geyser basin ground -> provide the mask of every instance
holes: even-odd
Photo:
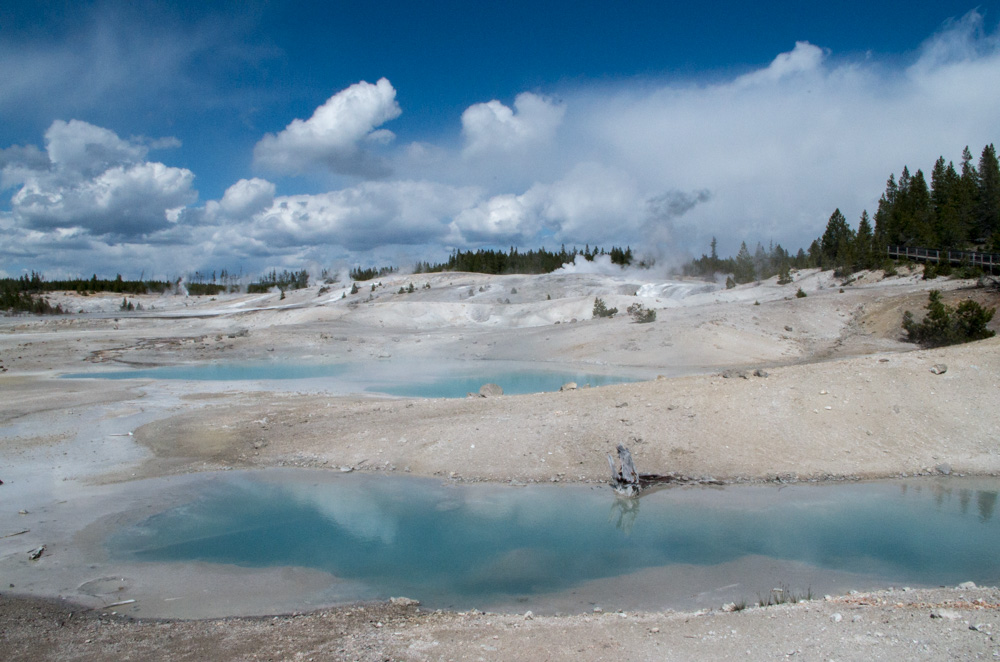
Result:
[[[432,608],[587,612],[596,605],[609,609],[717,607],[727,601],[751,601],[782,584],[795,593],[833,593],[894,585],[953,585],[967,580],[988,584],[1000,582],[995,550],[1000,546],[1000,517],[994,514],[1000,483],[996,480],[918,480],[814,486],[745,486],[664,489],[635,500],[617,499],[608,487],[460,485],[424,479],[285,470],[202,475],[146,495],[144,510],[134,510],[92,526],[80,539],[92,540],[95,555],[107,554],[105,573],[121,574],[124,588],[111,597],[139,599],[138,614],[184,614],[183,594],[198,585],[197,574],[207,572],[226,592],[225,572],[235,584],[259,584],[266,594],[268,575],[282,586],[274,601],[284,608],[299,608],[406,594]],[[126,579],[131,576],[175,574],[171,595],[132,595],[130,587],[161,581]],[[258,596],[250,611],[274,611],[277,606]]]
[[[556,364],[549,366],[543,364],[513,361],[466,361],[375,360],[357,363],[335,363],[292,361],[264,361],[220,362],[62,374],[65,379],[97,379],[120,380],[134,379],[179,380],[206,382],[260,382],[293,381],[314,389],[342,393],[370,392],[409,397],[436,398],[459,398],[478,391],[483,384],[494,383],[502,387],[505,394],[514,395],[555,391],[570,381],[581,387],[623,383],[651,377],[648,371],[620,371],[602,373],[592,369]]]

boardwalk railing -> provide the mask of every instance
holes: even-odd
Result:
[[[992,273],[1000,270],[1000,254],[994,253],[984,253],[968,251],[946,250],[906,247],[899,246],[888,246],[888,257],[893,259],[908,260],[923,262],[933,262],[939,264],[946,261],[953,265],[962,265],[979,266],[985,271]]]

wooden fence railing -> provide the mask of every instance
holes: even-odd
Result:
[[[933,262],[939,264],[946,261],[953,265],[963,265],[978,266],[992,274],[1000,270],[1000,254],[994,253],[986,253],[967,251],[945,250],[896,246],[889,246],[887,250],[888,256],[893,259],[905,259],[922,262]]]

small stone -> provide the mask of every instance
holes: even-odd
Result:
[[[783,327],[786,332],[793,332],[793,330],[794,330],[792,326],[787,325]]]
[[[957,611],[941,608],[931,612],[930,616],[932,618],[952,620],[957,620],[961,618],[961,614]]]
[[[943,463],[936,466],[935,468],[939,473],[943,475],[948,475],[952,473],[952,469],[948,463]]]
[[[974,589],[978,587],[974,582],[970,581],[966,581],[958,585],[958,589]]]
[[[830,616],[832,622],[838,623],[841,622],[843,618],[841,614],[839,613],[835,613]]]
[[[946,364],[936,364],[930,368],[930,372],[936,375],[944,374],[947,370]]]
[[[353,467],[349,466],[342,466],[338,468],[340,472],[347,473],[354,471]]]
[[[533,611],[529,610],[524,613],[523,619],[524,617],[524,620],[532,620],[533,618]]]
[[[575,390],[579,387],[576,382],[567,382],[560,387],[559,391],[568,391]]]
[[[503,391],[502,387],[494,383],[486,383],[479,390],[479,395],[483,397],[494,397],[503,395]]]
[[[407,607],[408,606],[417,606],[421,603],[417,600],[406,597],[390,597],[390,603],[394,605]]]
[[[36,560],[40,558],[44,553],[46,549],[45,544],[39,547],[29,551],[27,553],[30,560]]]
[[[769,373],[766,371],[759,368],[754,371],[754,376],[762,378],[766,378],[769,377]]]

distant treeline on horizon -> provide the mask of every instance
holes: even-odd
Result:
[[[993,143],[983,147],[977,168],[968,147],[964,149],[959,170],[940,156],[931,171],[930,186],[920,168],[912,176],[905,165],[898,180],[891,173],[872,222],[864,210],[855,231],[838,209],[833,212],[823,235],[793,255],[778,245],[764,246],[758,242],[752,254],[744,241],[735,257],[721,258],[716,254],[716,239],[712,238],[710,255],[703,255],[680,268],[684,275],[709,277],[719,273],[729,274],[729,285],[745,283],[778,275],[780,280],[788,280],[790,268],[832,268],[842,274],[888,266],[886,248],[890,245],[927,248],[983,250],[1000,253],[1000,166]],[[250,293],[306,288],[311,277],[306,269],[268,273],[244,285],[246,276],[222,270],[209,275],[198,271],[188,278],[171,281],[150,280],[100,279],[96,277],[47,281],[40,273],[0,279],[0,310],[46,313],[63,312],[40,296],[44,292],[73,291],[82,294],[110,292],[126,295],[173,292],[206,295],[245,290]],[[613,265],[632,266],[635,259],[632,247],[591,248],[588,243],[584,249],[550,251],[543,248],[525,251],[512,246],[508,251],[492,249],[455,250],[444,263],[417,262],[413,273],[460,271],[489,274],[548,274],[581,256],[590,262],[606,254]],[[365,281],[399,271],[398,267],[355,267],[348,274],[352,281]],[[325,269],[317,279],[326,284],[337,282],[338,277]],[[651,266],[651,261],[638,261],[638,268]]]

